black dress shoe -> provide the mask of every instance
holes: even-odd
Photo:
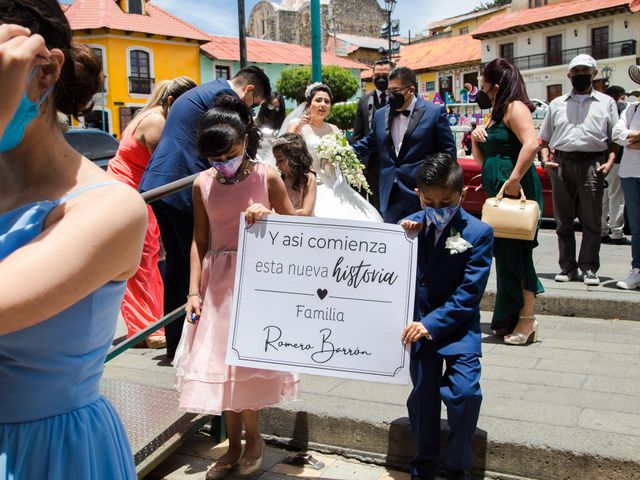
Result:
[[[615,239],[611,238],[609,243],[615,245],[627,245],[625,246],[631,245],[631,242],[626,238],[624,237],[619,239]]]
[[[613,241],[609,235],[607,235],[601,237],[601,243],[604,244],[609,244],[613,243]]]
[[[469,472],[465,471],[446,470],[446,478],[449,480],[470,480],[471,478]]]

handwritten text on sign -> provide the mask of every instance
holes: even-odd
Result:
[[[247,229],[241,221],[232,323],[227,354],[227,364],[259,368],[395,383],[408,383],[408,353],[399,340],[402,330],[412,320],[414,299],[416,242],[407,238],[400,226],[372,223],[326,219],[279,216],[271,216]]]

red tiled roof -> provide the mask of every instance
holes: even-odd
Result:
[[[640,11],[640,0],[632,0],[630,6],[630,8],[632,12],[636,12]]]
[[[533,24],[537,24],[559,19],[622,6],[627,6],[630,4],[629,0],[577,0],[573,1],[501,14],[493,17],[472,32],[473,38],[482,38],[501,31]],[[634,3],[639,4],[638,0],[633,0],[632,4]]]
[[[68,7],[65,13],[73,30],[105,28],[130,32],[136,32],[204,41],[208,41],[208,35],[151,3],[146,2],[146,15],[125,13],[114,0],[76,0],[73,4]]]
[[[401,47],[400,58],[397,65],[407,67],[417,71],[452,65],[477,62],[481,61],[481,42],[472,38],[471,35],[462,35],[429,41],[416,43]]]
[[[253,38],[247,38],[247,61],[255,63],[265,63],[299,65],[311,65],[311,49],[300,45]],[[236,61],[240,60],[238,37],[218,36],[210,36],[210,42],[201,46],[202,52],[214,59]],[[323,64],[340,66],[353,69],[366,69],[367,66],[344,57],[339,57],[323,51],[322,58]]]

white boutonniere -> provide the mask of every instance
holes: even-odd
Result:
[[[472,244],[470,243],[461,236],[459,232],[452,228],[450,231],[450,235],[446,241],[445,248],[449,250],[451,255],[464,252],[468,249],[472,247]]]

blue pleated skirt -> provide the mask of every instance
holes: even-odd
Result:
[[[29,422],[0,424],[0,480],[132,480],[137,478],[132,455],[127,437],[119,418],[111,404],[102,397],[89,405],[63,414]],[[48,395],[44,390],[41,395]]]

